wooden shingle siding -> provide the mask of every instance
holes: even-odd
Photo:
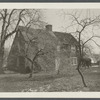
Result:
[[[77,43],[76,39],[71,35],[66,33],[61,32],[57,32],[49,31],[42,29],[32,29],[32,28],[28,30],[24,27],[20,27],[19,30],[20,28],[19,34],[16,34],[8,59],[8,67],[11,71],[12,70],[22,73],[25,73],[26,67],[30,67],[31,65],[31,63],[24,57],[23,56],[25,53],[27,51],[27,55],[31,60],[35,55],[37,51],[37,50],[42,49],[45,54],[38,57],[37,58],[35,61],[34,68],[35,70],[39,65],[39,69],[41,67],[43,72],[53,71],[57,69],[58,69],[57,66],[59,67],[62,73],[66,70],[67,71],[71,66],[71,57],[77,57],[77,50],[74,52],[71,51],[71,46],[74,45],[76,50]],[[27,42],[28,42],[33,38],[34,38],[30,45],[28,46],[28,45]],[[28,50],[27,50],[27,46],[28,48]],[[47,52],[49,53],[46,53]]]

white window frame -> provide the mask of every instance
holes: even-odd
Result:
[[[71,45],[71,51],[74,52],[76,51],[76,47],[73,45]]]
[[[77,57],[71,57],[71,64],[73,65],[77,65]]]

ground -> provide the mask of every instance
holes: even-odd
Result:
[[[59,75],[55,75],[55,73],[49,73],[44,75],[43,73],[35,74],[34,73],[33,78],[29,79],[28,76],[28,75],[19,74],[15,73],[7,73],[3,75],[0,75],[0,92],[28,92],[26,91],[31,92],[41,92],[43,91],[48,92],[46,91],[53,92],[63,92],[67,91],[67,92],[71,91],[71,92],[75,91],[73,92],[80,91],[78,92],[87,91],[96,91],[96,92],[100,91],[100,67],[96,66],[94,66],[89,69],[84,70],[83,68],[83,70],[85,79],[86,82],[88,87],[84,88],[80,77],[76,70],[75,69],[76,73],[77,74],[72,75],[64,74]]]

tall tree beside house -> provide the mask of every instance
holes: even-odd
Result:
[[[93,38],[97,38],[97,37],[94,33],[93,31],[95,30],[93,30],[97,23],[98,24],[100,21],[100,16],[96,16],[95,18],[91,18],[91,16],[89,17],[83,18],[80,13],[79,15],[76,11],[75,14],[71,14],[69,13],[68,15],[68,13],[65,15],[70,16],[71,20],[71,24],[67,27],[67,31],[71,29],[69,28],[71,28],[75,29],[71,32],[70,30],[68,33],[73,34],[75,36],[76,36],[78,44],[78,48],[77,48],[79,53],[78,58],[78,64],[77,69],[82,79],[82,80],[84,87],[88,87],[87,86],[85,82],[84,77],[80,69],[82,62],[83,57],[84,59],[84,50],[85,46],[89,41],[93,41]],[[92,29],[91,30],[91,34],[90,34],[87,39],[86,37],[84,42],[83,39],[85,33],[88,34],[88,28]]]
[[[1,9],[0,12],[0,22],[1,26],[0,30],[1,28],[0,37],[0,74],[3,73],[2,67],[3,63],[4,52],[4,48],[6,40],[10,37],[15,33],[19,30],[18,29],[19,25],[23,25],[28,27],[32,24],[35,23],[33,24],[38,24],[38,23],[40,20],[39,10],[31,9],[32,10],[26,9]]]

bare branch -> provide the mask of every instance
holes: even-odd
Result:
[[[75,19],[73,20],[77,22],[77,25],[78,23],[81,27],[85,27],[78,21],[78,18],[71,14],[67,14],[73,17]]]
[[[19,25],[19,24],[21,20],[21,14],[24,13],[22,12],[26,10],[24,9],[20,11],[18,20],[14,30],[5,36],[5,40],[19,30],[17,30]]]
[[[83,46],[94,37],[95,36],[91,36],[90,38],[83,43]]]
[[[91,39],[99,48],[100,46],[95,40]]]
[[[7,25],[5,29],[5,32],[7,32],[7,30],[10,24],[11,20],[11,16],[12,16],[14,11],[16,10],[14,9],[13,9],[10,14],[8,20]]]

